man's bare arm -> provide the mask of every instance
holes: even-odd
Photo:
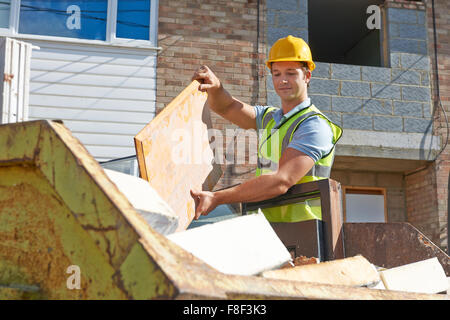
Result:
[[[212,71],[206,66],[202,66],[193,75],[192,80],[198,80],[201,84],[198,90],[209,93],[208,94],[207,106],[212,110],[224,118],[244,129],[256,129],[256,113],[253,107],[234,98],[223,86],[220,81]]]
[[[195,220],[201,215],[206,215],[210,212],[217,206],[221,204],[243,202],[252,202],[266,200],[285,193],[289,188],[295,184],[311,169],[314,164],[314,160],[305,154],[297,150],[288,147],[283,153],[280,159],[278,171],[270,174],[266,174],[247,181],[237,186],[227,189],[215,192],[200,192],[190,191],[196,203],[196,211]]]

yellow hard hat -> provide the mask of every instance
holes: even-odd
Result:
[[[281,38],[274,43],[269,53],[269,59],[265,62],[269,69],[271,69],[271,62],[288,61],[295,61],[306,62],[310,71],[313,71],[315,68],[315,64],[312,60],[312,56],[311,51],[307,43],[303,39],[295,37],[290,35],[285,38]]]

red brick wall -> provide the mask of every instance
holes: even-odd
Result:
[[[435,112],[434,117],[434,135],[440,135],[444,144],[447,137],[447,124],[442,110],[439,105],[437,94],[437,88],[439,85],[440,100],[447,116],[450,117],[450,2],[447,0],[434,0],[435,12],[436,34],[438,68],[437,71],[439,78],[438,86],[436,84],[435,60],[434,37],[433,23],[432,0],[427,0],[427,11],[429,47],[429,54],[432,60],[433,71],[431,76],[433,87],[433,95]],[[433,168],[434,170],[436,185],[437,210],[439,223],[437,232],[440,234],[440,243],[442,247],[447,247],[448,243],[447,234],[447,210],[448,184],[450,164],[450,148],[448,145],[437,159]]]
[[[450,147],[447,147],[436,160],[428,167],[415,173],[406,176],[406,189],[408,221],[425,233],[435,243],[443,248],[447,248],[447,211],[448,181],[450,165]],[[435,8],[438,66],[440,99],[448,118],[450,115],[450,15],[450,2],[446,0],[434,0]],[[441,137],[443,146],[447,138],[447,124],[437,98],[437,90],[434,39],[432,1],[428,0],[423,2],[426,4],[428,35],[428,53],[432,62],[431,78],[433,91],[433,105],[434,109],[433,118],[434,122],[433,129],[433,134]],[[419,7],[423,5],[418,2],[399,0],[389,1],[406,8],[410,5]]]
[[[264,45],[264,1],[260,1],[259,16],[259,36],[257,30],[258,5],[256,0],[235,1],[201,0],[160,0],[159,7],[158,45],[163,49],[158,53],[157,70],[157,111],[161,110],[188,85],[194,72],[200,65],[205,64],[211,68],[221,80],[225,88],[235,97],[247,103],[255,104],[266,102],[265,92],[264,63],[266,49]],[[217,188],[239,183],[254,175],[254,165],[245,165],[228,166]],[[213,127],[222,130],[226,128],[236,128],[232,124],[213,114]]]

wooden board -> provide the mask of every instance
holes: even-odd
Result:
[[[203,93],[198,90],[199,82],[194,80],[184,91],[170,103],[148,124],[136,135],[134,139],[139,167],[141,177],[149,182],[152,186],[174,211],[179,218],[179,224],[177,231],[185,230],[191,222],[195,214],[195,204],[190,195],[190,189],[203,190],[212,190],[222,173],[219,165],[213,165],[214,155],[209,143],[208,129],[212,128],[209,110],[205,105],[207,98],[207,93]]]

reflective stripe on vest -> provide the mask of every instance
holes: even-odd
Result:
[[[342,134],[342,129],[331,121],[317,109],[314,105],[310,105],[291,117],[274,130],[275,122],[273,115],[277,108],[268,108],[263,116],[262,123],[264,131],[260,139],[260,143],[258,147],[258,161],[256,173],[257,176],[267,173],[273,172],[278,169],[278,163],[282,153],[287,147],[292,139],[294,132],[301,124],[306,119],[313,116],[317,116],[326,120],[333,132],[333,144],[335,145]],[[321,219],[320,198],[314,198],[299,203],[280,206],[272,208],[262,209],[267,219],[272,222],[293,222],[304,221],[312,219]],[[319,159],[309,171],[297,184],[329,178],[334,158],[335,151],[333,147],[330,153]]]

